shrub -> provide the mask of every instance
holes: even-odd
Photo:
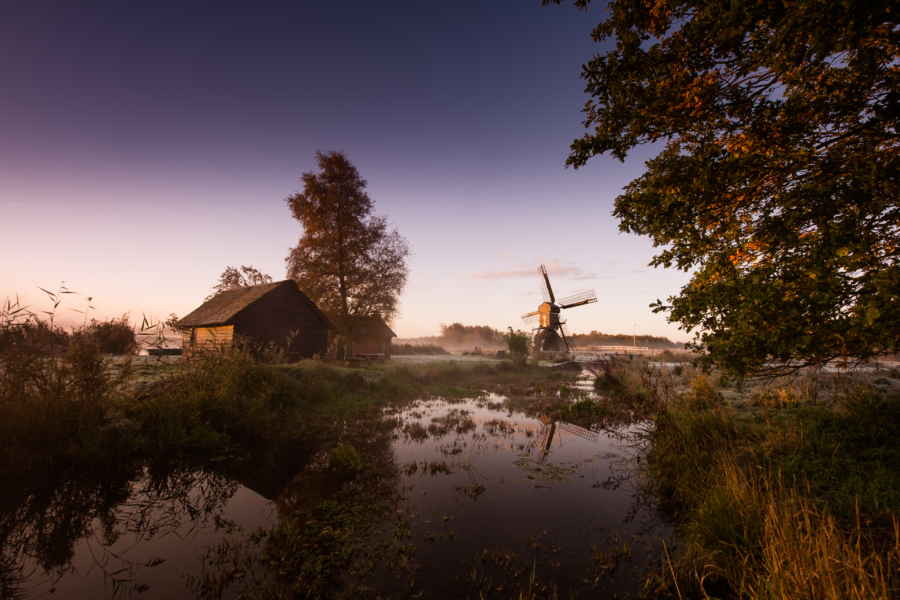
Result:
[[[362,463],[362,459],[352,444],[348,444],[335,447],[329,454],[329,466],[335,470],[344,473],[349,473],[357,470]]]
[[[136,353],[139,347],[136,332],[129,322],[129,314],[125,313],[122,318],[102,321],[92,320],[90,324],[84,329],[84,333],[94,338],[101,352],[105,354],[123,355]]]
[[[513,357],[523,359],[527,357],[531,348],[531,338],[529,334],[520,330],[516,332],[509,326],[509,332],[503,335],[509,354]]]
[[[64,336],[50,323],[41,321],[21,322],[7,312],[0,316],[0,329],[6,342],[0,349],[0,468],[20,469],[35,465],[47,465],[66,458],[93,456],[105,442],[130,443],[130,438],[121,432],[130,427],[128,423],[110,424],[114,406],[130,375],[130,361],[115,366],[102,355],[96,339],[82,328]]]
[[[33,350],[38,350],[47,355],[58,355],[65,351],[69,341],[69,334],[62,328],[40,320],[23,320],[5,318],[0,314],[0,351],[13,351],[16,347],[23,349],[27,347]]]

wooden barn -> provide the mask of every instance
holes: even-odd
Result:
[[[311,357],[316,354],[324,355],[328,349],[328,331],[336,328],[322,311],[312,302],[292,279],[268,284],[232,288],[217,295],[180,320],[177,325],[182,329],[184,354],[188,356],[202,349],[231,346],[237,341],[250,343],[254,348],[271,344],[286,351],[288,358],[292,360]]]
[[[371,316],[369,317],[354,317],[351,335],[346,342],[337,349],[335,358],[343,360],[352,359],[390,359],[392,338],[398,337],[383,320],[380,316]]]

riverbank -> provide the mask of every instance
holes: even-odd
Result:
[[[247,452],[264,445],[319,436],[337,422],[373,418],[387,405],[433,396],[472,396],[495,390],[514,395],[529,393],[537,386],[572,378],[510,360],[444,360],[437,362],[398,361],[355,368],[313,361],[290,364],[260,362],[248,353],[233,351],[210,353],[193,362],[166,359],[105,357],[86,345],[73,344],[63,357],[47,357],[37,352],[5,361],[0,386],[0,473],[10,476],[48,469],[116,467],[133,459],[163,456],[209,456]]]
[[[732,385],[685,367],[679,372],[648,369],[643,363],[609,363],[596,383],[598,388],[646,407],[654,414],[652,425],[642,433],[642,480],[677,524],[679,543],[660,579],[673,595],[752,598],[891,598],[900,595],[900,435],[900,385],[897,372],[836,374],[811,371],[793,379]]]
[[[47,445],[64,451],[48,458],[35,453],[20,481],[0,494],[0,532],[5,540],[0,557],[8,567],[0,582],[0,595],[13,597],[31,589],[71,596],[73,589],[113,589],[124,596],[129,590],[157,597],[195,596],[214,598],[235,593],[251,597],[349,597],[373,591],[382,596],[547,598],[638,593],[643,579],[633,575],[638,569],[656,572],[660,550],[654,540],[668,530],[646,531],[655,514],[651,505],[637,504],[628,489],[608,484],[620,475],[611,456],[637,416],[590,401],[590,384],[576,375],[509,361],[374,365],[364,368],[312,362],[288,365],[260,363],[236,351],[189,362],[105,364],[109,385],[132,373],[108,400],[96,426],[85,416],[80,436]],[[52,424],[51,417],[32,405],[30,414]]]
[[[4,476],[31,479],[92,469],[96,472],[140,472],[148,463],[205,465],[184,468],[190,479],[195,468],[231,469],[248,486],[274,498],[282,519],[274,526],[226,543],[241,543],[246,563],[214,562],[194,580],[197,595],[215,597],[250,567],[259,569],[260,585],[344,594],[343,577],[362,572],[346,556],[375,563],[388,551],[387,578],[399,574],[413,587],[419,566],[434,569],[441,559],[411,547],[410,537],[418,526],[430,545],[437,535],[429,514],[411,506],[414,472],[433,478],[458,474],[455,502],[477,502],[490,482],[503,486],[511,466],[528,473],[518,491],[538,506],[547,491],[599,458],[571,456],[552,468],[543,465],[554,436],[568,435],[565,453],[606,431],[636,450],[620,471],[592,472],[591,493],[629,485],[653,507],[652,518],[675,522],[677,535],[644,559],[664,561],[642,571],[646,593],[723,597],[887,598],[896,596],[900,566],[900,454],[895,446],[900,424],[897,373],[807,373],[800,379],[735,386],[683,363],[661,366],[642,359],[603,362],[593,387],[601,396],[591,399],[577,374],[494,358],[438,356],[356,367],[316,362],[271,365],[237,351],[210,354],[197,361],[113,360],[76,345],[66,356],[6,364],[0,422]],[[530,570],[520,554],[491,555],[469,585],[473,593],[491,592],[491,581],[503,580],[507,596],[552,597],[555,589],[577,589],[573,573],[558,580],[552,543],[544,567]],[[564,564],[590,559],[594,590],[632,550],[615,536],[608,548]],[[470,468],[486,450],[485,440],[501,460],[485,481]],[[264,456],[276,463],[288,456],[288,470],[262,476],[255,473]],[[549,587],[538,594],[528,582],[529,573]],[[271,578],[273,556],[287,575]],[[431,459],[420,458],[425,441],[433,444]],[[528,518],[539,530],[544,518],[539,511]],[[400,465],[395,457],[408,446],[408,462]],[[309,526],[327,522],[329,533]]]

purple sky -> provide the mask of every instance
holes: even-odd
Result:
[[[604,48],[591,42],[590,31],[604,15],[599,2],[584,13],[570,6],[540,7],[540,0],[483,0],[448,2],[237,3],[25,2],[6,4],[0,26],[0,294],[24,296],[34,309],[47,307],[38,286],[54,290],[64,278],[69,288],[92,296],[97,317],[184,314],[198,306],[226,265],[250,264],[280,280],[286,276],[284,258],[302,233],[283,200],[300,187],[300,174],[313,168],[315,150],[345,150],[366,180],[377,211],[387,215],[414,248],[411,275],[395,330],[402,336],[436,335],[441,322],[523,327],[518,315],[535,309],[541,300],[535,268],[545,262],[559,297],[594,288],[601,302],[567,312],[573,332],[648,333],[684,340],[689,336],[646,308],[650,302],[678,292],[688,275],[646,267],[654,251],[648,239],[620,234],[610,210],[621,188],[641,173],[650,150],[635,153],[625,164],[600,156],[578,171],[563,168],[571,141],[583,133],[581,65]]]

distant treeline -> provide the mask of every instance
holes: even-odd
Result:
[[[394,341],[392,348],[396,348],[400,344],[410,344],[418,346],[429,345],[458,350],[463,349],[471,349],[478,347],[489,349],[505,348],[506,343],[502,332],[489,326],[468,326],[457,322],[449,325],[440,324],[441,336],[428,336],[416,338],[399,338]]]
[[[440,325],[441,335],[395,340],[394,347],[401,343],[420,345],[431,345],[454,349],[470,349],[475,347],[490,348],[503,348],[506,344],[503,332],[488,326],[468,326],[457,322],[450,325]],[[592,330],[589,334],[573,334],[575,346],[630,346],[634,344],[638,346],[660,349],[683,349],[683,344],[671,341],[667,338],[649,335],[632,336],[625,334],[605,334]]]
[[[440,355],[449,354],[443,347],[432,344],[393,343],[391,349],[391,354],[396,356],[409,355]]]
[[[573,334],[575,346],[630,346],[635,345],[639,347],[644,347],[660,349],[684,349],[684,344],[671,341],[668,338],[649,335],[639,335],[635,337],[627,334],[605,334],[596,331],[592,331],[588,334]]]
[[[457,322],[450,325],[441,324],[440,328],[441,332],[440,338],[448,345],[453,346],[489,346],[494,345],[505,346],[505,340],[501,331],[487,326],[468,326]]]

